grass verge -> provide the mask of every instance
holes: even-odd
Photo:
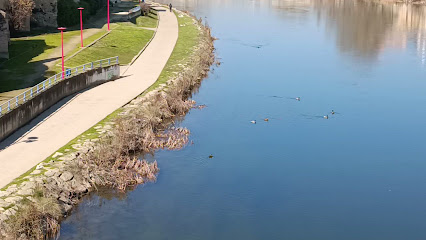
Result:
[[[158,26],[158,18],[157,14],[151,12],[147,15],[149,16],[140,16],[136,18],[136,24],[138,27],[155,28]]]
[[[0,82],[0,92],[4,92],[28,86],[26,86],[28,79],[25,79],[30,75],[36,73],[41,61],[46,60],[55,48],[59,47],[61,43],[60,33],[46,34],[32,37],[28,37],[16,39],[11,39],[11,44],[9,47],[10,60],[0,59],[0,76],[2,76]],[[64,43],[68,42],[73,37],[78,36],[79,31],[70,31],[64,33]]]
[[[141,49],[145,46],[152,37],[154,33],[153,31],[141,29],[132,23],[127,22],[125,23],[117,23],[113,24],[114,30],[105,37],[90,47],[85,49],[65,63],[66,67],[76,67],[83,64],[101,59],[118,56],[121,64],[126,64],[130,63],[133,57],[138,54]]]
[[[145,92],[145,93],[150,91],[156,88],[161,84],[166,83],[169,79],[177,74],[183,70],[185,66],[189,64],[188,59],[191,55],[200,38],[200,32],[197,25],[195,24],[194,19],[188,16],[180,14],[177,12],[175,12],[178,20],[179,30],[179,36],[175,47],[169,59],[160,76],[156,82],[149,88]]]

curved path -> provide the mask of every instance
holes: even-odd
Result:
[[[176,17],[173,12],[165,11],[159,11],[160,19],[156,35],[141,55],[127,70],[124,76],[118,80],[106,83],[78,94],[70,99],[65,99],[31,122],[29,126],[36,125],[27,131],[23,128],[2,142],[0,146],[3,150],[0,151],[0,189],[48,157],[53,153],[73,139],[103,119],[117,109],[121,107],[139,95],[157,80],[169,58],[175,46],[178,36],[178,25]]]

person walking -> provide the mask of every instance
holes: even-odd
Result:
[[[171,13],[172,11],[172,4],[170,2],[169,7]]]

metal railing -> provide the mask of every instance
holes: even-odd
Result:
[[[64,80],[77,75],[93,69],[114,65],[119,63],[118,55],[117,57],[113,57],[92,62],[84,64],[80,66],[73,68],[66,68],[64,73],[59,73],[30,88],[24,92],[10,99],[6,102],[0,105],[0,118],[14,109],[18,108],[19,106],[50,88],[56,84]]]

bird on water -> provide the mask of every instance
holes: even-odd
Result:
[[[329,117],[330,116],[326,115],[325,114],[324,119],[329,119]]]
[[[253,123],[251,124],[256,124],[256,120],[253,120],[249,122]]]

